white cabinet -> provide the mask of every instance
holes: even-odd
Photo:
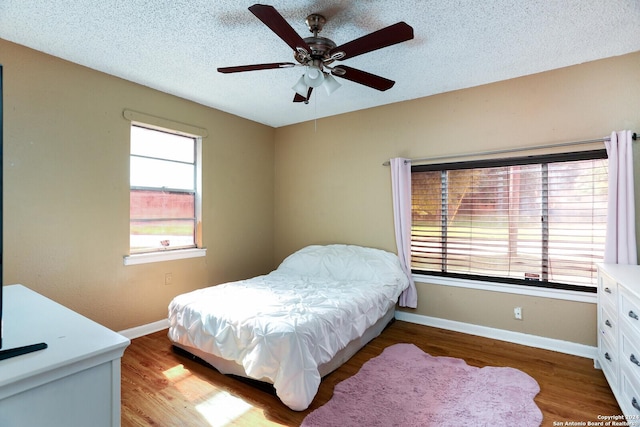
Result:
[[[599,266],[598,287],[598,354],[596,363],[601,367],[624,414],[638,421],[640,414],[640,266],[603,264]]]
[[[0,427],[21,427],[44,426],[53,427],[120,426],[120,361],[125,349],[131,343],[128,339],[20,285],[12,285],[3,287],[3,349],[45,342],[49,348],[28,354],[0,361]]]

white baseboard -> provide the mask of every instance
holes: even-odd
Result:
[[[169,328],[168,319],[164,319],[159,321],[148,324],[120,331],[118,333],[130,339],[130,340],[136,338]]]
[[[597,347],[545,337],[466,323],[405,312],[396,310],[395,319],[414,323],[494,339],[564,353],[596,360]],[[168,328],[168,318],[159,321],[121,331],[118,333],[130,339],[136,338]]]
[[[413,323],[440,328],[503,341],[534,347],[592,359],[596,359],[597,351],[597,347],[550,338],[483,326],[427,316],[414,314],[401,311],[396,311],[395,316],[396,319]]]

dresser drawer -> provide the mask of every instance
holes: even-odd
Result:
[[[620,320],[625,321],[640,337],[640,301],[633,295],[624,291],[620,293],[620,314],[621,318],[626,320]]]
[[[599,308],[599,331],[601,336],[607,337],[611,343],[614,348],[615,348],[617,341],[618,333],[617,316],[608,309],[607,306],[601,305]]]
[[[633,381],[625,370],[623,370],[621,376],[621,384],[620,388],[621,398],[619,402],[618,402],[623,412],[628,418],[629,425],[636,425],[640,420],[640,387],[637,381]]]
[[[605,337],[600,337],[598,351],[599,355],[600,365],[612,389],[617,386],[619,373],[618,368],[618,359],[616,349]]]
[[[601,304],[607,305],[613,309],[613,311],[617,311],[617,300],[618,286],[617,282],[606,274],[601,274],[598,281],[599,283],[598,294]]]
[[[626,327],[621,329],[620,365],[625,366],[627,370],[632,376],[640,381],[640,352],[638,346],[640,343],[640,339],[637,338],[636,334],[631,331],[629,332]]]

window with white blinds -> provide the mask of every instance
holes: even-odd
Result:
[[[596,264],[603,261],[608,185],[606,150],[598,150],[566,154],[484,161],[412,166],[412,232],[411,259],[413,272],[527,285],[596,292]]]

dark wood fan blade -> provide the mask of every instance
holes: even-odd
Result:
[[[342,65],[338,65],[332,72],[333,75],[376,89],[380,91],[385,91],[391,88],[395,83],[394,81],[357,69]]]
[[[295,66],[295,63],[286,62],[284,63],[274,63],[260,64],[239,66],[225,67],[218,68],[217,71],[223,73],[234,73],[239,72],[260,70],[280,68],[287,68]]]
[[[413,39],[413,28],[404,22],[400,22],[346,43],[331,50],[331,54],[338,52],[344,52],[345,56],[341,60],[354,57],[368,52],[389,46],[412,39]]]
[[[306,98],[301,95],[297,93],[296,93],[294,97],[293,102],[303,102],[306,104],[308,104],[313,88],[311,87],[309,87]]]
[[[310,48],[301,36],[296,33],[296,32],[282,16],[273,6],[256,4],[248,8],[251,12],[284,41],[296,52],[298,48],[302,48],[309,52],[310,52]]]

